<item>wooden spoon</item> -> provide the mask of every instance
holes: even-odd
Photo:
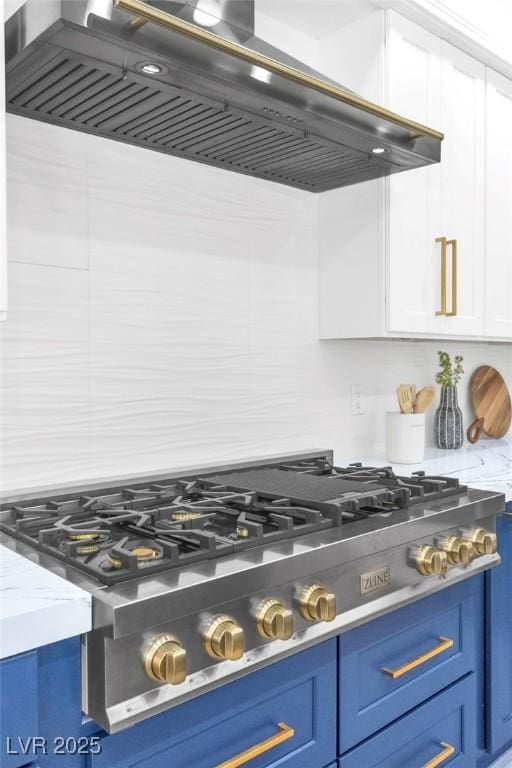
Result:
[[[431,406],[435,396],[435,387],[429,386],[421,389],[416,398],[414,406],[414,413],[424,413]]]
[[[411,387],[407,385],[401,385],[397,389],[397,393],[398,401],[400,406],[401,412],[405,414],[409,414],[413,413],[413,407],[414,407],[411,394]]]

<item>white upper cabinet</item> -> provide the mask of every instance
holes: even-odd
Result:
[[[479,336],[484,334],[484,181],[485,159],[485,66],[396,14],[389,14],[387,30],[388,50],[388,106],[399,112],[409,112],[411,117],[443,130],[442,160],[439,165],[393,176],[388,182],[388,240],[387,244],[389,297],[387,329],[392,332],[431,334],[438,336]]]
[[[489,69],[487,75],[487,152],[486,175],[486,208],[485,315],[486,334],[491,337],[512,339],[512,225],[511,221],[512,205],[512,142],[510,136],[512,121],[512,82]]]
[[[447,311],[451,312],[450,299],[450,280],[453,280],[456,297],[456,315],[446,317],[444,332],[454,335],[480,336],[484,333],[485,205],[485,66],[452,46],[443,42],[442,47],[441,91],[441,124],[446,135],[442,150],[442,161],[438,168],[441,177],[440,190],[441,229],[439,234],[454,242],[447,257]],[[457,267],[455,277],[449,266],[456,247]]]
[[[355,221],[348,200],[340,194],[334,206],[332,199],[320,199],[321,333],[322,338],[373,337],[435,337],[476,338],[485,336],[485,67],[481,63],[391,10],[383,16],[381,47],[382,92],[362,95],[379,99],[392,110],[444,132],[440,164],[394,175],[367,192],[367,205],[357,218],[358,225],[376,232],[375,217],[380,218],[382,238],[362,239],[363,251],[346,253],[345,245],[329,237],[328,219],[335,211],[339,222],[348,221],[349,231]],[[357,297],[342,304],[336,296],[336,283],[344,275],[340,263],[353,272],[361,264],[367,293],[378,307],[361,320]],[[344,32],[352,37],[360,31],[360,44],[364,45],[365,36],[360,22]],[[350,237],[351,244],[355,246],[361,238]],[[364,82],[363,78],[353,76],[353,82]]]
[[[436,290],[436,251],[435,238],[441,233],[440,182],[438,165],[399,174],[389,178],[386,187],[387,240],[386,244],[388,289],[386,330],[403,334],[437,332],[443,332],[444,320],[435,316]],[[389,108],[414,120],[438,129],[441,125],[441,40],[394,13],[388,13],[386,21],[386,103]],[[444,141],[441,150],[444,156]]]

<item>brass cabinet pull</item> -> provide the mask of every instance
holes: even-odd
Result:
[[[445,742],[441,742],[440,745],[442,747],[442,751],[437,754],[437,755],[422,766],[422,768],[436,768],[446,761],[454,754],[456,750],[454,746],[450,744]]]
[[[393,679],[399,678],[418,667],[453,647],[454,643],[452,639],[444,637],[438,637],[439,642],[438,645],[412,660],[394,669],[382,668],[382,672]]]
[[[293,737],[295,732],[293,728],[290,727],[283,722],[277,724],[278,732],[274,735],[260,742],[234,757],[214,767],[217,768],[237,768],[245,764],[251,760],[261,755]]]
[[[457,283],[458,279],[457,264],[457,239],[447,240],[447,245],[451,246],[452,252],[452,296],[451,300],[452,308],[450,312],[446,312],[446,316],[449,317],[457,316],[458,306],[457,307],[458,297],[458,290]]]
[[[447,270],[446,257],[447,241],[446,237],[437,237],[435,243],[441,243],[441,309],[435,312],[436,316],[446,316],[446,291],[447,277],[446,268]]]
[[[438,237],[435,242],[441,244],[441,309],[435,312],[436,316],[455,317],[458,312],[458,264],[457,243],[456,239],[447,240],[447,237]],[[447,311],[447,246],[451,247],[452,256],[451,273],[452,277],[451,284],[451,310]]]
[[[412,136],[426,136],[442,141],[444,137],[442,133],[416,122],[403,117],[333,84],[289,66],[270,57],[250,49],[191,23],[140,0],[114,0],[114,6],[134,16],[132,27],[136,29],[147,22],[151,22],[236,57],[246,62],[260,67],[329,96],[344,103],[358,108],[370,114],[391,122],[409,131]]]

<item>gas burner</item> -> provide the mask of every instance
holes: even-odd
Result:
[[[196,519],[202,517],[202,512],[196,512],[183,510],[181,511],[171,512],[171,519],[180,522]]]
[[[127,537],[113,547],[108,554],[107,560],[102,564],[103,568],[109,568],[117,571],[125,569],[131,570],[162,559],[164,555],[163,547],[155,544],[148,545],[145,541],[130,541]]]
[[[68,534],[68,538],[72,541],[92,541],[98,539],[100,536],[100,534],[96,532],[91,532],[79,533],[72,532]]]

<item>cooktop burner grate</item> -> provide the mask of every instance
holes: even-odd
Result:
[[[454,478],[428,477],[419,473],[410,478],[397,477],[390,468],[368,468],[359,464],[344,468],[334,467],[323,458],[319,459],[181,479],[171,479],[148,485],[137,481],[128,487],[81,495],[73,494],[5,505],[0,508],[0,528],[36,548],[54,556],[108,584],[217,558],[253,547],[288,540],[370,517],[387,516],[411,505],[466,491]]]

